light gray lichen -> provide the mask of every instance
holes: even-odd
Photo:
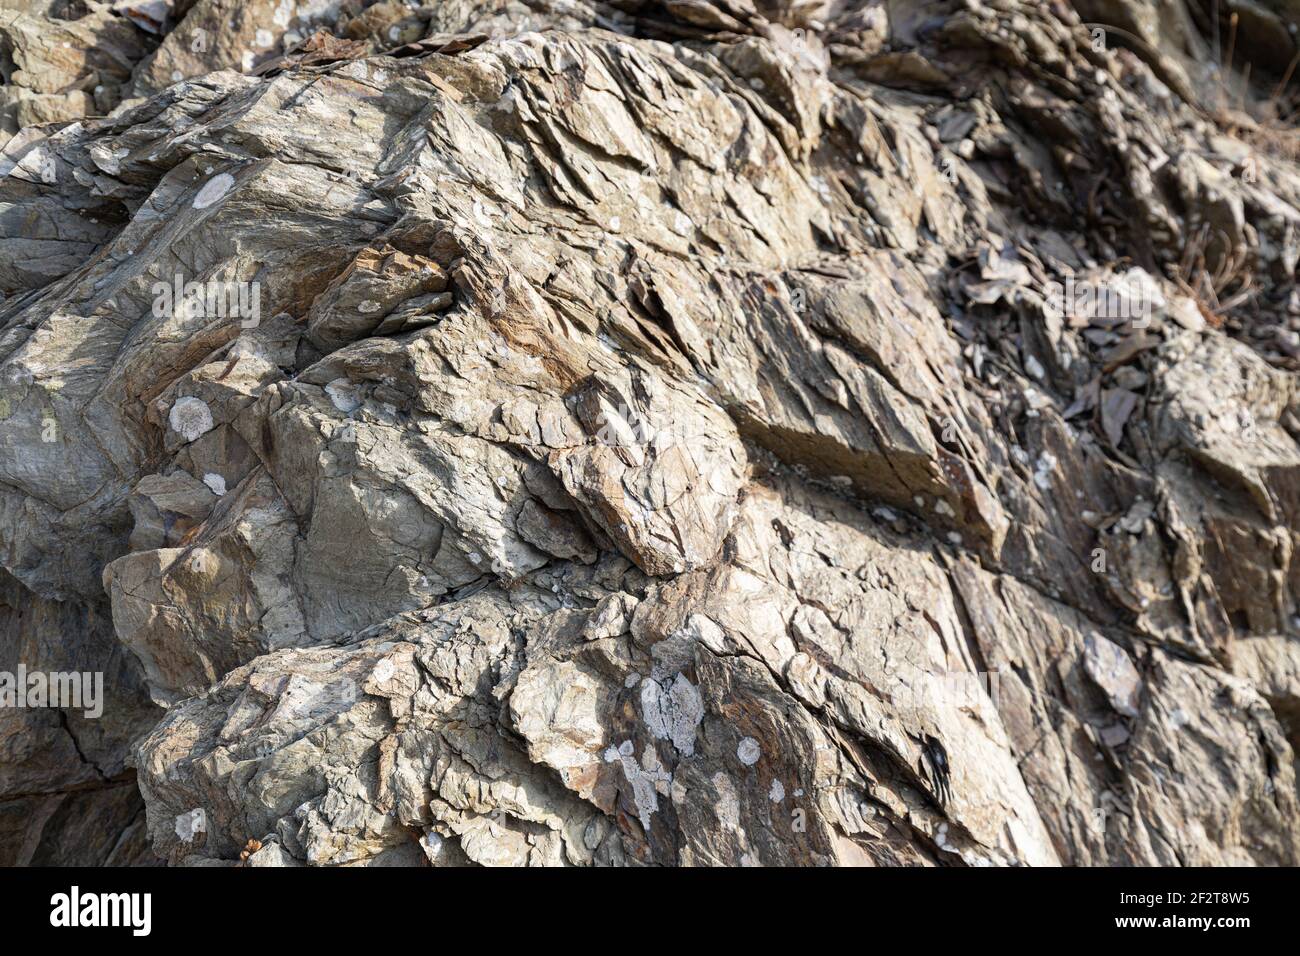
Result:
[[[213,428],[214,424],[210,409],[203,400],[190,396],[185,396],[176,400],[171,409],[168,420],[171,428],[188,442],[192,442]]]
[[[229,173],[222,172],[214,176],[203,185],[195,196],[192,203],[193,208],[201,210],[209,207],[221,200],[234,184],[234,177]]]
[[[641,683],[642,718],[654,738],[669,740],[677,751],[687,756],[694,754],[696,733],[704,715],[703,699],[699,691],[682,673],[678,673],[666,688],[657,680],[647,677]]]

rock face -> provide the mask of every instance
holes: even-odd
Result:
[[[0,863],[324,865],[1300,865],[1295,746],[1300,745],[1300,316],[1300,133],[1285,125],[1296,31],[1284,4],[1246,3],[1218,37],[1197,4],[1004,0],[505,4],[185,1],[0,4],[0,673],[101,674],[102,710],[0,696]],[[1229,40],[1255,59],[1217,60]]]

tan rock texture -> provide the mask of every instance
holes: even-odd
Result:
[[[1296,748],[1300,743],[1300,193],[1296,13],[1289,4],[1224,0],[1214,21],[1196,0],[485,1],[0,1],[0,672],[101,673],[104,711],[0,705],[0,864],[343,865],[1300,865]]]

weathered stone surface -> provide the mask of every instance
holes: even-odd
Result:
[[[49,1],[0,20],[0,669],[103,673],[104,714],[64,706],[0,707],[0,862],[210,865],[1195,865],[1300,863],[1295,746],[1300,743],[1300,297],[1300,168],[1273,89],[1296,53],[1286,12],[1227,0],[1257,56],[1251,77],[1213,62],[1218,39],[1182,3],[1096,2],[605,3],[163,2],[103,5]]]
[[[140,665],[115,639],[106,604],[86,605],[40,599],[6,573],[0,573],[0,670],[7,680],[0,692],[0,865],[117,865],[152,862],[155,858],[144,834],[144,810],[130,765],[129,746],[155,723],[161,713],[141,701]],[[98,694],[92,682],[76,706],[32,706],[20,707],[14,695],[20,666],[30,672],[100,676]]]
[[[4,82],[0,89],[0,148],[26,127],[57,124],[91,115],[107,113],[121,101],[135,66],[157,42],[149,33],[103,4],[82,4],[61,0],[47,3],[21,3],[6,11],[0,22],[0,62]]]

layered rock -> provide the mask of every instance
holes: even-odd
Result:
[[[275,865],[1295,864],[1300,856],[1294,748],[1298,720],[1296,264],[1300,173],[1250,81],[1227,65],[1233,111],[1204,96],[1207,27],[1196,18],[1135,23],[1139,4],[639,4],[235,4],[200,0],[157,8],[34,11],[1,30],[33,76],[111,74],[121,103],[24,118],[3,148],[0,215],[0,547],[9,615],[0,662],[103,672],[110,690],[100,722],[52,709],[0,715],[0,853],[13,862],[220,863]],[[51,36],[129,35],[75,62],[39,60]],[[87,814],[113,821],[109,845],[79,838]],[[1253,76],[1262,85],[1287,68],[1272,50]]]

